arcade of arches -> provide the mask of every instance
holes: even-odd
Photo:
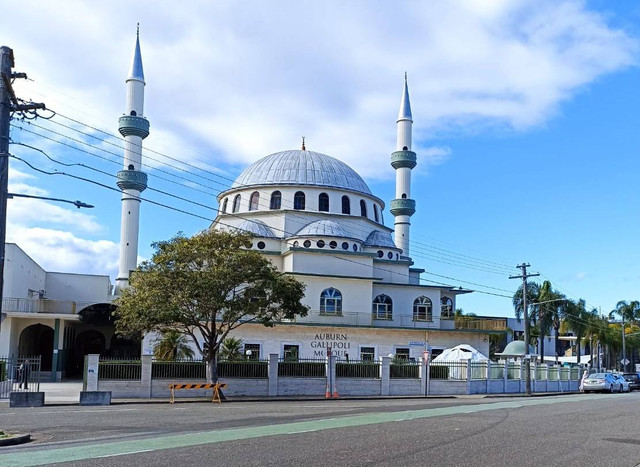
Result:
[[[98,304],[83,309],[71,320],[60,319],[50,320],[51,324],[44,324],[40,323],[28,325],[20,332],[18,342],[18,355],[23,356],[41,356],[41,372],[58,372],[62,378],[78,378],[82,376],[85,354],[99,354],[104,357],[123,359],[137,359],[140,355],[140,342],[121,338],[115,334],[112,313],[115,308],[112,304]]]

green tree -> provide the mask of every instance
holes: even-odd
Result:
[[[580,362],[581,346],[582,338],[586,335],[588,327],[589,313],[586,309],[586,305],[585,300],[581,299],[577,301],[569,300],[564,302],[563,310],[564,320],[562,327],[564,326],[564,330],[571,330],[576,337],[576,350],[577,362]]]
[[[541,358],[544,359],[544,338],[550,331],[552,327],[554,330],[554,336],[556,352],[555,353],[555,361],[558,362],[558,343],[560,324],[562,320],[562,310],[566,299],[564,295],[553,289],[552,284],[548,281],[544,281],[538,291],[535,304],[539,324],[541,341],[540,350]]]
[[[169,329],[162,332],[161,338],[156,343],[154,347],[154,355],[157,360],[167,360],[190,359],[194,357],[194,353],[188,342],[188,339],[185,335],[178,331],[173,329]]]
[[[535,282],[527,282],[527,292],[526,296],[528,316],[530,328],[530,332],[528,345],[535,344],[536,340],[532,338],[540,333],[532,328],[536,327],[537,319],[535,305],[539,301],[540,285]],[[524,318],[523,286],[520,285],[513,297],[512,302],[516,319],[520,322]]]
[[[232,337],[228,337],[222,342],[222,346],[220,352],[220,357],[222,360],[226,360],[230,361],[239,360],[242,358],[242,340],[238,338]]]
[[[294,278],[279,272],[264,255],[251,249],[252,237],[246,234],[208,230],[188,238],[180,234],[169,240],[153,243],[154,252],[151,259],[142,263],[130,276],[130,285],[118,300],[116,328],[120,334],[135,335],[170,328],[190,336],[207,364],[207,377],[210,382],[217,382],[217,357],[221,344],[233,330],[246,323],[258,323],[269,327],[283,319],[290,319],[307,314],[309,308],[301,304],[305,286]]]

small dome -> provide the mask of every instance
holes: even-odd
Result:
[[[245,187],[265,185],[292,185],[329,187],[346,189],[371,195],[370,189],[361,177],[348,165],[328,155],[306,150],[290,150],[272,154],[261,159],[251,165],[240,174],[232,185],[232,189]]]
[[[326,236],[348,238],[352,236],[341,226],[330,220],[319,220],[321,221],[316,221],[309,224],[304,227],[297,232],[296,236]]]
[[[275,238],[276,236],[270,227],[267,226],[263,221],[257,220],[244,220],[236,229],[246,232],[251,233],[258,237]]]
[[[510,342],[506,345],[504,350],[500,353],[495,353],[498,355],[508,357],[521,357],[525,355],[525,345],[524,341],[518,340]],[[529,346],[529,354],[532,355],[536,353],[532,346]]]
[[[391,234],[387,232],[386,233],[379,230],[373,230],[368,236],[365,242],[365,246],[388,247],[393,248],[397,248],[392,239],[391,238]]]

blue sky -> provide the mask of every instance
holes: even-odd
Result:
[[[412,255],[417,266],[427,269],[424,279],[479,290],[460,299],[458,305],[476,314],[512,316],[510,297],[519,284],[507,276],[519,273],[513,266],[524,261],[570,296],[608,312],[620,300],[640,299],[637,237],[640,201],[636,181],[639,165],[640,4],[636,2],[489,0],[481,2],[245,2],[192,2],[177,11],[174,3],[91,2],[30,2],[29,7],[13,4],[1,22],[0,42],[14,49],[17,71],[26,71],[31,79],[14,83],[19,97],[44,102],[58,114],[50,120],[14,121],[12,139],[40,148],[56,160],[88,166],[63,167],[32,150],[12,144],[11,152],[42,170],[68,172],[113,187],[121,159],[121,140],[112,137],[124,107],[126,77],[135,38],[135,24],[139,21],[146,82],[145,115],[151,122],[151,134],[144,142],[149,186],[189,199],[189,203],[148,190],[142,196],[206,218],[198,218],[143,202],[140,238],[140,258],[150,257],[152,242],[206,228],[215,214],[215,195],[252,162],[270,153],[298,147],[304,134],[309,148],[344,160],[363,176],[375,194],[388,202],[394,194],[394,174],[388,159],[395,146],[395,126],[404,70],[408,72],[414,123],[414,149],[419,154],[412,192],[418,207],[412,221]],[[120,212],[119,192],[59,175],[44,175],[15,160],[11,161],[10,191],[82,200],[97,206],[92,211],[32,200],[10,200],[7,239],[16,242],[48,270],[109,274],[113,279],[117,271]]]

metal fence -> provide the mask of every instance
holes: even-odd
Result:
[[[373,361],[353,361],[345,362],[341,361],[336,363],[336,378],[380,378],[380,371],[381,363]]]
[[[204,380],[206,377],[206,363],[201,360],[176,360],[172,361],[153,361],[152,364],[151,379],[187,379]]]
[[[142,372],[142,365],[140,360],[106,360],[100,359],[98,367],[98,380],[140,380]]]
[[[218,377],[237,378],[255,378],[264,379],[268,378],[268,360],[239,360],[235,361],[218,361]]]
[[[13,356],[0,356],[0,399],[9,398],[10,392],[38,392],[40,388],[41,360],[41,356],[23,356],[19,357]]]
[[[287,377],[326,377],[326,359],[298,359],[298,361],[290,361],[286,359],[280,359],[278,366],[278,376]]]
[[[391,363],[390,368],[390,378],[406,378],[404,379],[413,378],[419,378],[419,373],[420,363],[405,362]]]

